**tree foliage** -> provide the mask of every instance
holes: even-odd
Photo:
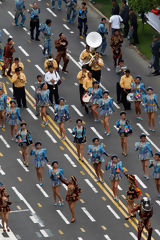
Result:
[[[141,13],[143,13],[141,12],[146,13],[152,10],[152,8],[156,8],[156,7],[160,6],[160,0],[128,0],[128,2],[129,6],[135,10],[135,12]]]

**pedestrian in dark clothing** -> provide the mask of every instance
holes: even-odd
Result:
[[[151,47],[152,55],[152,66],[153,66],[155,71],[152,73],[154,76],[160,75],[159,68],[160,68],[159,65],[160,49],[160,42],[158,38],[158,36],[154,35],[153,37],[153,41],[150,46]]]
[[[126,5],[126,0],[122,0],[122,4],[123,6],[120,12],[120,16],[122,17],[124,26],[124,36],[122,37],[126,38],[128,36],[129,28],[129,8],[127,4]]]
[[[130,18],[129,16],[130,22],[130,29],[132,32],[133,30],[132,35],[134,41],[133,44],[135,45],[139,43],[137,32],[138,28],[137,17],[133,10],[134,9],[130,9],[129,12]]]
[[[33,7],[30,12],[30,19],[31,17],[30,23],[31,39],[32,40],[34,40],[34,30],[36,27],[36,36],[35,40],[38,41],[40,41],[38,37],[39,37],[39,32],[40,34],[39,29],[39,18],[40,10],[37,5],[37,3],[35,3],[34,2]]]
[[[118,4],[117,4],[116,0],[112,0],[112,14],[120,15],[119,14],[120,9]]]
[[[118,66],[116,68],[116,73],[118,76],[117,84],[116,85],[117,99],[117,103],[119,104],[121,103],[121,99],[122,89],[120,85],[120,80],[123,75],[124,75],[126,70],[127,70],[127,66],[124,64],[124,60],[121,59]]]

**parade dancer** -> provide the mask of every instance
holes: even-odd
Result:
[[[117,29],[116,31],[115,29],[114,35],[112,35],[110,41],[110,45],[112,49],[113,54],[114,66],[115,68],[118,65],[119,65],[120,61],[122,58],[122,53],[121,49],[123,41],[123,37],[122,36]],[[118,64],[117,63],[118,60]]]
[[[9,195],[7,195],[7,193],[5,189],[4,188],[1,192],[0,199],[0,214],[2,221],[3,232],[6,232],[5,228],[5,224],[6,222],[7,231],[10,232],[9,226],[8,224],[8,220],[10,209],[10,205],[12,204],[9,200]]]
[[[64,205],[62,197],[59,192],[61,185],[61,181],[60,179],[64,180],[63,173],[63,169],[61,168],[59,168],[58,163],[57,161],[53,161],[51,165],[52,167],[53,168],[49,168],[49,176],[51,180],[52,184],[52,188],[54,201],[54,206],[57,206],[58,205],[57,202],[57,197],[59,198],[59,206],[63,206]]]
[[[30,155],[34,155],[35,157],[34,159],[35,165],[37,176],[39,183],[40,187],[41,186],[43,185],[42,181],[43,182],[42,172],[44,167],[48,162],[48,161],[46,153],[47,152],[46,148],[41,148],[42,144],[42,143],[38,141],[38,142],[35,143],[35,147],[32,147],[32,149],[30,153]]]
[[[86,141],[86,130],[84,126],[82,125],[82,121],[81,119],[77,119],[76,122],[76,127],[74,127],[72,133],[74,137],[74,143],[76,144],[77,152],[78,156],[80,161],[84,162],[83,158],[83,154],[84,144]]]
[[[158,193],[158,198],[160,198],[160,154],[158,151],[156,154],[155,152],[154,159],[155,160],[151,160],[149,166],[149,168],[153,168],[152,167],[154,168],[153,174],[153,177],[155,181],[156,188]]]
[[[20,114],[20,109],[16,107],[16,102],[15,100],[11,100],[10,102],[10,106],[6,109],[7,121],[10,126],[11,132],[11,139],[13,142],[14,138],[13,132],[15,132],[15,135],[17,135],[18,129],[18,125],[22,120]]]
[[[118,129],[118,134],[120,135],[121,143],[122,153],[126,158],[127,154],[127,137],[132,133],[132,129],[130,124],[128,120],[126,118],[126,112],[123,111],[120,113],[121,119],[116,122],[116,126]]]
[[[32,138],[30,133],[27,129],[26,126],[28,125],[23,121],[22,123],[21,121],[20,127],[21,125],[21,129],[18,132],[16,136],[16,138],[18,141],[18,145],[21,149],[23,159],[24,163],[25,166],[28,167],[29,150],[29,145],[33,144],[32,143]]]
[[[103,98],[99,100],[98,104],[101,109],[100,112],[101,117],[102,115],[104,127],[105,133],[108,137],[111,133],[109,123],[109,119],[111,114],[114,112],[113,103],[113,99],[111,98],[109,98],[109,91],[104,91],[103,94]]]
[[[152,233],[153,229],[151,225],[150,219],[153,215],[153,207],[151,205],[151,200],[147,197],[143,197],[140,204],[137,204],[131,212],[134,213],[138,211],[140,219],[138,223],[138,240],[141,240],[141,236],[144,228],[145,227],[148,232],[148,236],[147,240],[151,240],[152,236]]]
[[[109,154],[105,151],[104,146],[104,145],[99,143],[99,138],[95,138],[92,140],[93,144],[94,145],[88,145],[88,154],[91,158],[91,161],[94,167],[95,171],[96,174],[98,179],[97,178],[97,182],[104,183],[103,179],[103,175],[102,171],[101,166],[104,161],[103,155],[109,156]]]
[[[78,27],[80,34],[80,38],[82,38],[82,39],[87,36],[88,25],[87,24],[87,16],[88,10],[86,6],[86,3],[84,2],[82,2],[81,7],[78,12],[79,16],[78,14]],[[83,36],[82,33],[82,29],[83,31]],[[84,27],[84,31],[83,29]]]
[[[131,84],[131,91],[133,94],[133,98],[135,106],[136,118],[142,120],[143,120],[142,117],[141,112],[141,108],[140,106],[144,95],[146,94],[145,87],[144,83],[141,82],[142,79],[141,76],[138,75],[135,80],[135,84],[133,81]]]
[[[147,89],[147,93],[144,97],[143,99],[145,106],[145,111],[147,112],[148,120],[148,126],[150,131],[155,132],[155,112],[157,111],[157,107],[159,110],[160,108],[157,101],[157,95],[153,93],[153,89],[152,87],[148,87]],[[152,124],[152,128],[151,126]]]
[[[124,172],[124,170],[122,166],[122,162],[120,161],[118,161],[118,156],[116,155],[112,155],[111,158],[111,162],[107,162],[106,165],[106,170],[111,170],[110,176],[109,177],[111,181],[113,194],[113,199],[118,202],[119,200],[119,193],[118,189],[119,181],[122,179],[121,172]]]
[[[146,142],[146,136],[143,132],[140,136],[140,142],[136,142],[135,145],[135,150],[139,152],[138,159],[139,157],[139,161],[140,159],[142,163],[142,166],[144,174],[144,179],[145,177],[148,181],[149,179],[149,159],[151,159],[153,155],[152,153],[151,146],[150,148],[151,144],[148,142]]]
[[[59,104],[57,104],[54,106],[55,114],[55,119],[54,117],[55,122],[59,123],[59,129],[61,137],[61,141],[62,140],[66,141],[66,132],[64,126],[65,122],[69,120],[70,118],[68,109],[68,105],[65,104],[65,100],[62,96],[59,100]]]
[[[7,105],[7,95],[3,93],[3,91],[1,87],[0,89],[0,128],[6,129],[5,128],[5,112]],[[3,124],[1,124],[1,119],[3,122]]]

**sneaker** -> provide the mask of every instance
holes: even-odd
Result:
[[[22,23],[19,24],[23,27],[24,27],[24,24]]]
[[[63,202],[59,202],[59,206],[64,206],[64,203]]]
[[[108,131],[107,136],[110,136],[111,132],[109,132]]]
[[[43,183],[39,183],[40,186],[43,186]]]
[[[58,204],[56,202],[52,205],[57,206]]]

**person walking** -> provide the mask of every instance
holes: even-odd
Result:
[[[121,49],[123,41],[123,37],[122,36],[117,29],[116,31],[115,29],[114,34],[113,36],[112,34],[110,41],[110,45],[112,49],[113,54],[114,66],[117,67],[115,66],[119,65],[120,61],[122,58],[122,53]]]
[[[120,15],[119,16],[116,12],[114,13],[113,13],[109,20],[109,32],[111,32],[111,36],[112,34],[113,36],[116,29],[120,34],[121,30],[121,24],[123,21],[123,20]]]
[[[55,70],[54,70],[53,66],[49,66],[48,68],[49,70],[45,75],[45,82],[47,83],[49,91],[50,91],[49,94],[49,99],[51,104],[53,104],[53,96],[54,94],[55,103],[57,104],[59,99],[58,86],[60,79],[60,77],[57,71]]]
[[[107,43],[106,36],[108,33],[107,28],[105,26],[106,22],[106,18],[102,18],[97,31],[101,36],[102,38],[102,42],[100,54],[103,56],[106,48],[107,47]]]
[[[62,71],[66,73],[68,73],[68,71],[66,70],[69,60],[68,56],[67,55],[67,51],[68,41],[66,39],[65,35],[62,33],[59,34],[59,39],[57,40],[55,40],[55,47],[57,50],[56,58],[55,59],[57,62],[58,66],[57,70],[59,73],[59,66],[61,59],[62,57],[63,59],[64,64],[62,70]]]
[[[16,100],[19,108],[21,108],[22,105],[20,104],[23,104],[23,108],[27,108],[26,100],[25,87],[26,82],[26,78],[25,74],[21,72],[21,68],[16,68],[15,70],[15,74],[13,74],[11,81],[14,85],[14,88]]]
[[[24,27],[25,19],[26,21],[26,16],[24,15],[25,7],[25,0],[16,0],[15,3],[16,3],[15,18],[15,23],[17,27],[19,25],[18,22],[20,15],[22,18],[20,25],[23,27]]]
[[[133,10],[134,9],[129,9],[129,13],[130,25],[130,31],[133,33],[131,34],[133,38],[133,45],[135,45],[139,43],[137,31],[138,29],[137,17]]]
[[[62,0],[53,0],[51,2],[51,8],[54,9],[55,9],[55,2],[57,1],[58,5],[57,9],[58,7],[58,10],[61,10]]]
[[[36,105],[35,103],[36,110],[35,114],[38,118],[40,115],[40,108],[38,100],[39,102],[39,93],[41,89],[42,77],[41,75],[37,75],[37,82],[35,84],[35,97]]]
[[[122,89],[120,85],[120,80],[123,75],[124,75],[126,70],[127,70],[127,67],[124,63],[124,61],[125,60],[121,59],[118,66],[116,66],[116,73],[118,77],[118,80],[116,86],[117,99],[117,103],[119,104],[121,103],[121,99]]]
[[[40,24],[39,31],[42,32],[43,36],[44,34],[44,43],[43,56],[45,57],[50,56],[52,51],[51,36],[51,27],[52,21],[49,19],[47,19],[45,23],[44,25],[44,23]],[[47,51],[47,55],[46,53]]]
[[[125,74],[121,77],[120,82],[120,86],[122,89],[122,100],[121,98],[124,108],[124,110],[131,110],[131,104],[127,99],[128,92],[129,94],[131,91],[131,83],[134,83],[134,79],[133,78],[130,74],[130,70],[128,68],[126,71],[125,69]]]
[[[77,15],[76,6],[77,8],[77,0],[68,0],[66,4],[67,10],[67,22],[70,23],[74,23],[75,19]]]
[[[126,38],[128,36],[129,28],[129,7],[126,2],[126,0],[122,0],[122,8],[120,12],[120,16],[122,17],[124,26],[124,33],[123,37]]]
[[[150,46],[151,47],[152,55],[152,62],[151,66],[155,68],[154,69],[155,71],[151,73],[155,76],[159,75],[160,74],[159,70],[160,70],[159,62],[160,52],[160,42],[157,35],[154,35],[153,38],[153,40]]]
[[[4,48],[4,54],[3,52],[4,60],[4,64],[2,68],[2,76],[6,77],[4,76],[6,76],[5,73],[6,69],[8,69],[7,74],[7,76],[11,76],[11,68],[13,61],[13,53],[15,52],[14,43],[12,39],[13,38],[8,38],[7,43]]]
[[[24,66],[22,62],[21,62],[19,58],[15,57],[17,58],[14,58],[14,62],[12,63],[11,70],[12,75],[15,74],[15,70],[16,68],[20,68],[20,71],[23,72],[24,70]]]
[[[101,57],[100,59],[100,55],[99,52],[96,52],[95,55],[91,60],[89,64],[90,69],[91,67],[92,77],[95,78],[100,84],[101,76],[101,70],[104,66],[104,62],[103,61]]]
[[[118,5],[116,0],[112,0],[112,14],[114,14],[114,13],[118,15],[119,15],[119,11],[120,11],[119,5]]]
[[[5,113],[7,106],[7,95],[5,94],[4,93],[1,87],[0,89],[0,128],[5,129]],[[3,123],[1,125],[1,121],[2,119]]]
[[[0,29],[0,60],[2,63],[3,59],[3,51],[2,38],[2,31]]]
[[[80,56],[80,61],[82,65],[85,65],[87,70],[90,71],[91,71],[91,69],[89,65],[90,62],[93,56],[90,50],[90,48],[87,44],[86,47],[81,53]]]
[[[86,69],[86,65],[83,65],[82,68],[82,70],[78,73],[77,78],[79,82],[79,87],[80,101],[82,105],[83,107],[84,105],[84,103],[82,99],[84,92],[83,83],[84,85],[84,79],[86,78],[89,71]]]
[[[48,59],[45,60],[44,64],[44,68],[47,73],[49,71],[49,67],[52,66],[55,72],[57,70],[58,66],[57,61],[51,56],[49,56]]]
[[[40,41],[39,38],[39,21],[40,7],[39,9],[37,3],[33,3],[33,7],[30,11],[30,28],[31,36],[31,40],[34,40],[34,31],[36,27],[36,35],[35,39],[36,41]]]
[[[6,222],[6,227],[8,232],[10,232],[8,221],[9,214],[10,210],[10,205],[12,204],[9,200],[9,195],[7,195],[7,193],[5,189],[4,188],[1,192],[0,197],[0,214],[2,221],[3,232],[6,232],[5,225]]]
[[[83,39],[87,36],[88,25],[87,24],[87,16],[88,10],[86,6],[86,2],[82,2],[81,5],[81,7],[78,11],[78,27],[80,35],[80,38]],[[83,30],[83,35],[82,33]]]
[[[158,152],[154,154],[154,160],[151,160],[149,166],[149,168],[153,168],[152,167],[154,168],[153,173],[153,177],[155,181],[156,188],[158,193],[158,198],[160,198],[160,152]]]

